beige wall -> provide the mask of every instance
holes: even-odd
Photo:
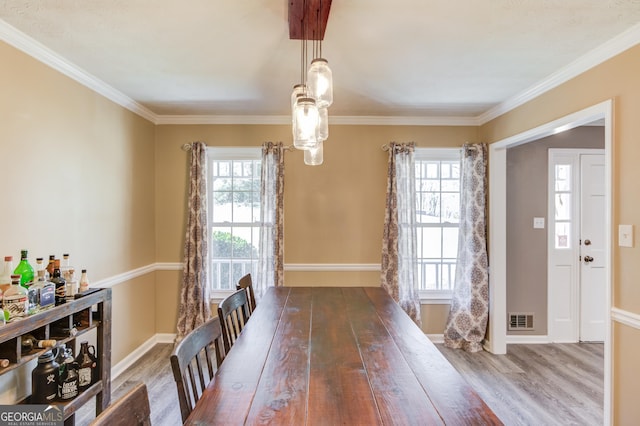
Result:
[[[387,153],[380,148],[389,141],[413,141],[421,147],[458,147],[468,141],[476,141],[476,127],[364,126],[348,126],[334,125],[325,147],[324,164],[319,167],[304,166],[302,152],[296,150],[285,153],[285,264],[379,264],[386,188]],[[157,257],[159,262],[181,262],[185,221],[184,213],[188,154],[179,149],[182,144],[200,140],[211,146],[259,146],[265,141],[281,141],[287,145],[291,143],[290,127],[282,125],[160,125],[156,132],[156,165]],[[286,271],[285,285],[318,285],[379,286],[379,273],[374,271]],[[170,321],[172,299],[178,293],[179,274],[158,273],[158,303],[166,317],[159,332],[172,333],[175,329],[175,320]],[[433,321],[425,321],[424,330],[429,333],[441,333],[448,310],[436,305],[425,305],[422,312]]]
[[[289,141],[289,126],[155,126],[7,45],[0,42],[0,154],[5,180],[2,194],[6,206],[0,210],[0,255],[17,254],[21,248],[29,249],[32,257],[69,252],[76,267],[86,267],[94,281],[156,262],[180,262],[183,241],[186,168],[187,155],[178,148],[184,143],[200,139],[211,145],[260,145],[264,140]],[[458,146],[467,141],[497,141],[610,98],[615,101],[613,155],[613,233],[620,223],[633,223],[640,213],[636,188],[640,173],[637,161],[640,156],[640,46],[635,47],[481,127],[331,126],[331,135],[326,147],[325,165],[318,168],[303,167],[300,152],[286,154],[286,263],[378,263],[386,155],[379,146],[390,141],[416,141],[419,146]],[[113,331],[115,364],[154,333],[174,332],[179,272],[165,271],[118,285],[114,290],[114,315],[119,317]],[[627,424],[638,418],[636,381],[640,342],[638,330],[614,324],[614,413],[616,424]],[[640,315],[640,298],[638,248],[613,248],[614,306]],[[287,273],[287,279],[324,284],[334,280],[363,285],[376,279],[372,273],[330,275]],[[423,315],[433,324],[442,321],[447,306],[423,307]],[[155,288],[155,303],[132,303]],[[312,227],[306,218],[314,218]]]
[[[508,334],[521,335],[547,335],[547,240],[549,220],[547,216],[548,196],[548,149],[553,148],[604,148],[604,127],[584,126],[544,138],[534,142],[507,149],[507,296],[507,312],[534,313],[534,330],[528,331],[522,330],[508,331]],[[546,219],[545,229],[533,229],[533,217],[542,217]]]
[[[30,261],[53,254],[59,257],[68,252],[75,268],[87,268],[90,280],[95,281],[111,277],[155,262],[154,149],[154,125],[0,41],[0,160],[4,183],[1,191],[3,202],[0,211],[0,256],[13,255],[16,260],[21,249],[29,249]],[[155,279],[152,274],[115,286],[113,292],[113,363],[117,362],[155,334],[155,305],[143,301],[155,292]]]
[[[480,138],[487,142],[495,142],[609,99],[614,99],[613,174],[613,191],[612,236],[616,237],[618,224],[635,224],[635,241],[638,241],[638,226],[637,219],[640,215],[640,200],[637,195],[637,183],[640,179],[640,168],[637,163],[640,156],[640,77],[640,44],[502,116],[480,127]],[[615,333],[613,345],[614,369],[613,374],[614,420],[616,424],[627,424],[622,420],[637,419],[633,414],[638,412],[636,397],[637,385],[630,383],[628,372],[637,371],[636,361],[640,358],[640,342],[638,338],[638,330]],[[613,306],[640,315],[640,288],[637,284],[640,268],[638,248],[618,248],[614,241],[613,252]]]

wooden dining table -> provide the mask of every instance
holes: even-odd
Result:
[[[420,329],[383,289],[375,287],[280,287],[269,289],[259,302],[244,329],[186,421],[188,425],[423,425],[437,424],[458,425],[498,425],[502,423],[482,399],[445,358]]]

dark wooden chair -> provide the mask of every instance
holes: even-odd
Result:
[[[126,394],[110,405],[89,424],[92,426],[151,426],[150,413],[150,407],[147,389],[145,383],[139,383]]]
[[[176,346],[170,358],[171,365],[178,392],[180,407],[183,423],[187,418],[209,382],[213,380],[215,372],[224,360],[225,352],[223,348],[222,329],[220,319],[215,317],[186,335]]]
[[[228,296],[219,303],[218,308],[218,317],[221,319],[225,349],[228,352],[235,342],[248,320],[250,316],[249,304],[246,290],[240,289]]]
[[[236,287],[237,290],[244,289],[247,293],[249,304],[250,313],[253,313],[256,307],[255,295],[252,283],[252,279],[251,274],[247,274],[240,279]]]

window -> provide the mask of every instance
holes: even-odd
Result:
[[[208,151],[209,167],[209,221],[211,229],[211,240],[209,256],[211,262],[210,279],[212,293],[222,290],[235,290],[235,286],[239,279],[247,273],[251,273],[255,276],[257,264],[260,232],[260,212],[261,148],[221,148],[209,147]]]
[[[446,297],[450,294],[454,284],[457,254],[460,199],[460,149],[433,149],[417,148],[415,152],[416,206],[418,282],[420,290],[428,291],[428,298],[439,292]]]

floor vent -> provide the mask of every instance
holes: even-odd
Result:
[[[533,313],[509,313],[509,325],[508,330],[534,330],[533,321]]]

